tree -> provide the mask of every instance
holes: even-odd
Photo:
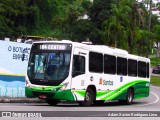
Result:
[[[78,23],[78,19],[80,15],[81,16],[85,14],[87,9],[89,9],[89,3],[91,2],[86,2],[89,0],[74,0],[60,1],[58,0],[57,3],[58,7],[56,6],[55,5],[56,10],[56,14],[53,16],[52,20],[52,24],[53,30],[57,30],[61,35],[56,36],[59,38],[66,39],[74,39],[72,38],[76,36],[75,34],[74,36],[73,29],[75,29],[74,25]],[[83,2],[83,6],[82,4]]]
[[[116,4],[112,4],[112,15],[104,22],[103,23],[103,29],[102,40],[108,45],[120,48],[125,49],[131,53],[138,54],[140,53],[138,48],[141,48],[142,45],[144,47],[140,50],[142,50],[146,52],[149,51],[149,46],[150,42],[151,34],[147,29],[148,29],[145,23],[147,23],[145,13],[146,15],[146,10],[142,4],[140,4],[134,0],[129,0],[131,1],[125,0],[120,0],[122,1],[118,1]]]
[[[110,0],[94,0],[93,3],[93,4],[90,8],[88,13],[90,20],[93,24],[95,27],[95,28],[91,33],[90,40],[95,43],[98,44],[104,44],[104,42],[101,37],[103,32],[103,27],[102,25],[104,21],[110,17],[112,13],[111,8],[111,3],[114,3],[114,1]]]
[[[127,32],[125,28],[129,26],[125,26],[129,24],[128,17],[129,17],[128,14],[131,13],[131,8],[129,6],[121,4],[121,3],[118,4],[112,4],[112,9],[113,15],[103,23],[104,31],[102,36],[105,43],[109,44],[108,45],[121,48],[126,49],[128,48],[127,41]]]
[[[94,0],[93,3],[92,7],[90,9],[89,13],[89,17],[90,17],[92,22],[96,25],[98,29],[100,29],[103,27],[101,26],[104,21],[110,17],[111,13],[111,6],[112,0]]]
[[[28,28],[32,28],[31,27],[34,23],[34,18],[33,20],[31,16],[34,16],[34,9],[32,8],[32,4],[28,4],[33,0],[25,1],[27,0],[18,0],[14,1],[10,0],[4,0],[6,1],[1,1],[0,6],[1,10],[0,8],[0,27],[3,28],[0,34],[0,37],[8,36],[9,37],[14,38],[18,36],[20,32],[22,34],[27,31]],[[32,25],[30,24],[31,22],[32,24]]]
[[[160,40],[160,25],[155,25],[153,29],[154,37],[154,41],[157,45],[157,49],[158,48]]]
[[[148,51],[150,51],[150,47],[151,49],[153,45],[152,40],[154,36],[152,35],[155,35],[151,32],[147,30],[139,30],[139,37],[137,41],[137,45],[136,43],[135,47],[137,50],[137,54],[139,55],[148,57]]]
[[[92,23],[93,22],[91,22],[88,20],[81,19],[79,20],[75,23],[75,24],[73,28],[73,32],[72,30],[73,34],[73,40],[83,42],[81,41],[85,41],[88,37],[89,39],[91,35],[92,30],[93,32],[94,27]]]

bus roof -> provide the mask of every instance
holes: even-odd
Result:
[[[112,47],[111,47],[104,45],[92,45],[92,44],[90,45],[77,42],[73,42],[69,40],[63,40],[61,41],[43,41],[33,42],[36,43],[69,43],[76,47],[84,49],[95,52],[97,52],[105,54],[113,55],[118,57],[122,57],[130,59],[141,60],[141,61],[150,62],[150,59],[143,57],[131,54],[130,54],[125,50]]]

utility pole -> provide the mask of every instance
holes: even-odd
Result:
[[[151,25],[152,11],[152,0],[150,0],[149,3],[149,15],[148,26],[148,30],[150,33],[151,29]],[[147,42],[147,52],[146,50],[147,54],[146,57],[150,56],[149,55],[149,39]]]
[[[151,28],[151,24],[152,12],[152,0],[150,0],[149,11],[149,15],[148,28],[149,32]]]

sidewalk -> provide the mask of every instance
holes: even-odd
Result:
[[[0,103],[43,103],[46,101],[41,99],[35,98],[29,98],[23,97],[19,98],[7,97],[0,97]]]

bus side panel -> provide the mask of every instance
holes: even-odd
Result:
[[[129,88],[132,88],[134,91],[134,99],[142,98],[145,97],[149,96],[149,83],[148,81],[140,80],[134,80],[136,81],[132,81],[125,84],[121,86],[114,90],[104,91],[97,91],[96,98],[98,100],[125,100],[126,98],[127,92]]]
[[[83,74],[77,75],[73,77],[72,76],[71,86],[72,92],[75,100],[78,101],[83,101],[85,98],[86,91],[86,87],[88,82],[88,78],[87,75],[88,77],[87,70],[88,62],[87,64],[88,60],[88,51],[84,49],[76,47],[73,49],[73,55],[77,55],[85,58],[85,73]],[[72,62],[71,65],[72,63],[72,67],[74,66]]]
[[[127,76],[114,75],[104,74],[102,78],[102,82],[100,82],[96,85],[98,85],[98,89],[97,87],[98,90],[101,89],[102,91],[97,91],[96,98],[96,100],[112,100],[125,99],[126,97],[126,92],[127,94],[126,90],[130,81],[129,81]]]
[[[96,79],[95,84],[97,89],[96,96],[96,100],[107,100],[111,98],[109,97],[112,97],[117,91],[116,92],[117,81],[118,77],[114,75],[104,74],[100,75],[97,73],[93,74],[93,75]],[[100,77],[97,77],[98,76]]]
[[[134,85],[135,91],[134,90],[135,95],[134,93],[134,99],[140,99],[138,98],[148,97],[149,95],[150,90],[149,86],[149,82],[141,82],[139,83],[138,83]]]
[[[86,76],[87,75],[82,74],[84,75],[79,75],[73,78],[72,79],[72,83],[71,87],[73,95],[74,95],[76,100],[79,101],[83,101],[86,93],[86,86],[85,86],[87,81]]]

